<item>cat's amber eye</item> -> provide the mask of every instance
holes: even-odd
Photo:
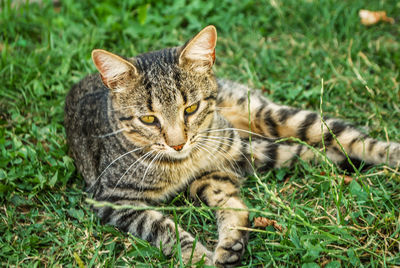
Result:
[[[189,115],[192,114],[197,111],[198,107],[198,104],[194,104],[190,106],[185,109],[185,115]]]
[[[152,124],[156,123],[156,118],[153,116],[147,115],[149,116],[142,116],[139,118],[143,123],[148,124]]]

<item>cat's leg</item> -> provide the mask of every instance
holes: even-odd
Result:
[[[152,246],[161,247],[163,253],[167,256],[171,256],[174,252],[177,242],[176,227],[174,221],[157,211],[152,210],[118,209],[107,206],[102,207],[94,207],[103,224],[110,224],[125,232],[128,232],[135,236],[148,241]],[[178,226],[178,229],[183,261],[186,263],[196,263],[204,258],[205,263],[209,265],[212,264],[211,258],[213,254],[205,248],[200,242],[194,243],[195,239],[192,235]],[[147,206],[145,203],[119,200],[116,204],[121,205],[128,205],[143,208]],[[195,250],[192,249],[195,244]]]
[[[234,266],[238,264],[245,249],[248,238],[248,233],[240,228],[249,226],[247,207],[239,197],[239,179],[236,175],[217,171],[204,174],[193,182],[190,187],[190,193],[193,198],[198,198],[203,202],[209,206],[221,208],[215,212],[218,223],[218,232],[219,236],[218,243],[215,249],[213,258],[214,264],[225,267]]]
[[[250,106],[250,112],[251,130],[262,135],[273,138],[278,138],[293,137],[301,139],[311,145],[319,145],[324,144],[328,152],[341,152],[343,148],[348,154],[352,158],[363,160],[368,163],[375,164],[387,163],[392,166],[396,166],[400,165],[400,144],[393,142],[385,142],[374,139],[363,133],[352,125],[335,118],[325,119],[326,125],[323,123],[318,113],[305,110],[301,110],[271,102],[262,95],[260,90],[252,90],[248,96],[248,87],[228,81],[219,81],[220,85],[220,90],[218,98],[220,113],[232,123],[234,127],[245,130],[240,132],[243,137],[249,129],[249,111],[248,107]]]

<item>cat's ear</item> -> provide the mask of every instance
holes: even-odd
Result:
[[[100,73],[104,84],[110,89],[115,90],[119,89],[138,74],[136,67],[133,64],[119,56],[104,50],[98,49],[92,50],[92,59],[96,67]]]
[[[193,70],[201,73],[210,70],[215,61],[215,50],[217,38],[217,34],[216,29],[213,25],[209,25],[201,31],[183,47],[183,49],[179,57],[179,65],[184,67],[188,67]]]

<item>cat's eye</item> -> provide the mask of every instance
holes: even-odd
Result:
[[[192,114],[197,111],[198,107],[198,103],[196,104],[194,104],[190,106],[185,109],[185,115],[189,115]]]
[[[154,124],[158,121],[157,120],[154,116],[148,115],[144,116],[142,116],[139,118],[141,122],[145,123],[146,124]]]

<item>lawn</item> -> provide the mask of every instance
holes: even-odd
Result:
[[[311,0],[157,1],[63,1],[57,4],[49,2],[16,4],[3,0],[0,4],[0,258],[1,266],[100,267],[130,266],[141,267],[176,267],[179,263],[178,253],[171,260],[144,241],[120,232],[111,226],[103,226],[89,208],[81,176],[76,172],[73,161],[69,156],[63,124],[64,99],[70,87],[95,69],[90,58],[91,49],[103,48],[125,56],[182,44],[209,23],[218,28],[217,60],[214,69],[218,75],[262,89],[268,97],[279,103],[320,111],[325,115],[343,118],[358,125],[374,137],[400,142],[400,3],[395,0],[366,1]],[[367,267],[400,266],[400,172],[380,165],[351,175],[344,180],[344,172],[326,163],[317,164],[299,163],[290,169],[282,169],[250,176],[242,188],[241,195],[251,210],[250,220],[261,216],[276,221],[282,229],[272,227],[258,228],[251,226],[250,240],[242,263],[243,267],[270,266],[293,267]],[[167,213],[211,248],[217,240],[215,220],[211,208],[194,206],[184,193],[165,205]],[[357,14],[360,9],[384,10],[397,19],[395,24],[383,23],[368,27],[361,25]]]

